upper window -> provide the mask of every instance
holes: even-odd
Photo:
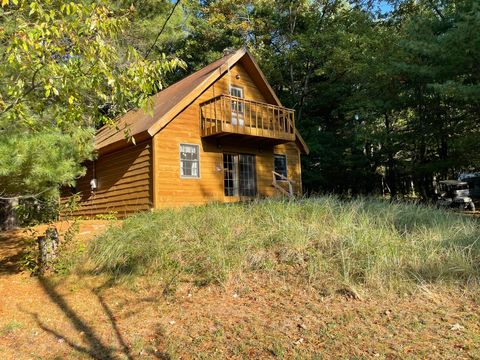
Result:
[[[243,89],[240,87],[235,86],[231,86],[230,89],[230,95],[233,96],[241,98],[243,98]]]
[[[244,97],[243,89],[240,87],[235,86],[231,86],[230,89],[230,95],[235,97],[242,98]],[[243,103],[239,101],[232,101],[232,111],[233,111],[237,113],[243,113]]]
[[[288,174],[287,173],[287,166],[286,155],[280,154],[274,154],[274,170],[277,174],[275,176],[277,181],[278,180],[286,180]],[[281,174],[284,178],[280,177]]]
[[[184,144],[180,144],[180,173],[182,178],[199,178],[200,174],[199,154],[199,145]]]

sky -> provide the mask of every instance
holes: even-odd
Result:
[[[392,10],[393,10],[393,6],[385,1],[380,0],[378,1],[377,2],[377,8],[378,8],[383,12],[388,12]]]

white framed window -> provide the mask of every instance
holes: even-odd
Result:
[[[200,178],[200,162],[199,145],[191,144],[180,144],[180,176],[183,178]]]
[[[231,107],[232,117],[231,122],[232,120],[232,125],[238,125],[243,126],[244,124],[244,116],[243,118],[244,110],[244,103],[241,101],[235,100],[231,100]],[[243,88],[236,86],[230,86],[230,95],[239,98],[244,98],[244,93]]]

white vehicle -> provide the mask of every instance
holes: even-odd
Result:
[[[470,196],[469,184],[467,182],[454,180],[445,180],[439,182],[437,191],[439,196],[436,204],[439,207],[451,208],[458,209],[464,211],[475,211],[475,206]]]

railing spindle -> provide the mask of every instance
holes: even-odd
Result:
[[[276,108],[272,107],[272,122],[273,134],[275,137],[275,129],[276,131],[275,127],[276,129],[275,122],[275,109]]]

